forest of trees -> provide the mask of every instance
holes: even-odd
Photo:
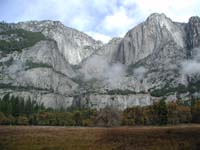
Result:
[[[120,111],[114,108],[108,106],[98,111],[93,109],[85,109],[71,108],[67,110],[59,109],[61,110],[54,110],[49,108],[45,108],[43,105],[29,99],[25,100],[21,98],[11,96],[8,94],[0,99],[0,125],[40,125],[63,126],[105,126],[107,127],[125,125],[125,126],[144,125],[160,125],[190,123],[200,123],[200,101],[196,100],[192,100],[191,106],[180,101],[166,103],[164,98],[150,106],[141,107],[139,106],[128,108],[123,111]]]

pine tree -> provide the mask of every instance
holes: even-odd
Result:
[[[25,104],[24,99],[21,98],[19,101],[20,113],[23,114],[25,113]]]
[[[2,111],[2,112],[7,114],[7,112],[8,114],[11,108],[9,106],[9,97],[10,97],[9,93],[5,95],[4,95],[2,99],[1,100],[1,106],[0,111]]]
[[[192,122],[196,123],[200,123],[200,101],[198,100],[196,100],[193,105],[191,110],[192,114]]]
[[[30,98],[29,97],[27,101],[26,99],[25,106],[25,113],[29,115],[33,112],[33,108],[32,103]]]
[[[158,110],[158,121],[159,125],[166,125],[168,121],[168,114],[167,107],[166,103],[164,99],[161,99],[159,103]]]
[[[21,112],[20,109],[20,105],[19,98],[17,97],[13,97],[12,99],[14,102],[15,107],[14,116],[19,116]]]

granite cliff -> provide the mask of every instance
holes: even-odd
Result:
[[[64,26],[61,22],[55,21],[36,21],[22,22],[14,24],[0,23],[0,95],[2,96],[8,93],[17,96],[34,99],[48,107],[59,108],[67,108],[72,106],[81,107],[87,107],[100,109],[108,105],[123,109],[137,105],[150,105],[154,101],[164,96],[168,101],[179,99],[186,100],[192,95],[198,96],[200,88],[198,83],[200,70],[192,71],[192,65],[199,66],[200,54],[200,17],[191,17],[188,23],[182,23],[174,22],[163,14],[156,13],[151,15],[142,23],[132,29],[122,38],[114,38],[106,44],[95,40],[86,34],[71,28]]]

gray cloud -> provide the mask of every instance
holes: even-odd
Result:
[[[126,73],[126,67],[122,64],[118,63],[114,64],[110,64],[105,57],[96,55],[94,55],[94,56],[90,58],[85,61],[83,66],[80,71],[84,76],[85,81],[92,80],[90,79],[96,78],[96,79],[105,81],[111,85],[111,86],[115,86],[115,85],[121,78],[125,77]]]
[[[115,64],[112,64],[109,68],[109,69],[105,75],[106,75],[107,81],[110,85],[110,86],[114,87],[118,87],[119,86],[119,82],[126,76],[126,69],[127,69],[123,64],[119,63]]]
[[[144,0],[110,0],[109,2],[106,0],[66,0],[12,0],[0,1],[0,9],[1,11],[0,20],[3,20],[11,22],[31,20],[42,20],[46,19],[57,20],[61,21],[67,26],[69,26],[90,34],[91,35],[98,40],[102,40],[105,42],[109,40],[109,37],[118,36],[122,36],[130,29],[140,22],[145,20],[150,14],[156,12],[160,13],[164,13],[174,21],[186,22],[190,16],[199,15],[200,11],[199,7],[200,1],[198,0],[183,1],[181,0],[169,0],[163,3],[163,1],[157,0],[148,1]]]
[[[200,74],[200,48],[194,48],[192,51],[192,59],[187,60],[182,62],[181,64],[182,72],[183,74],[192,76],[195,75]]]
[[[84,75],[85,80],[89,80],[93,78],[102,79],[106,78],[105,77],[106,72],[109,70],[109,66],[108,62],[107,62],[105,57],[96,55],[93,56],[89,58],[85,61],[82,69],[80,70]]]
[[[134,76],[140,80],[143,79],[145,74],[145,73],[149,70],[142,66],[140,67],[139,67],[135,69],[134,69],[133,73],[134,71]]]

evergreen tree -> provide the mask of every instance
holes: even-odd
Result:
[[[193,105],[191,110],[192,114],[192,122],[196,123],[200,123],[200,101],[196,100]]]
[[[15,109],[13,110],[15,110],[13,115],[15,116],[19,116],[21,112],[20,111],[20,105],[19,98],[17,97],[13,97],[12,99],[14,102]]]
[[[25,114],[26,114],[30,115],[32,113],[33,109],[33,107],[32,102],[30,98],[29,97],[27,101],[26,99],[25,106]]]
[[[6,94],[6,96],[5,94],[1,100],[1,104],[0,107],[1,105],[0,110],[1,111],[7,114],[11,111],[11,107],[9,107],[9,96],[10,98],[9,94]]]
[[[159,125],[166,125],[168,121],[168,114],[167,107],[166,103],[164,99],[161,99],[159,103],[158,110],[158,121]]]
[[[20,113],[23,114],[25,114],[25,104],[24,99],[20,98],[19,105],[20,109]]]
[[[82,116],[80,111],[76,111],[73,116],[73,118],[75,122],[76,126],[81,126],[82,124]]]

